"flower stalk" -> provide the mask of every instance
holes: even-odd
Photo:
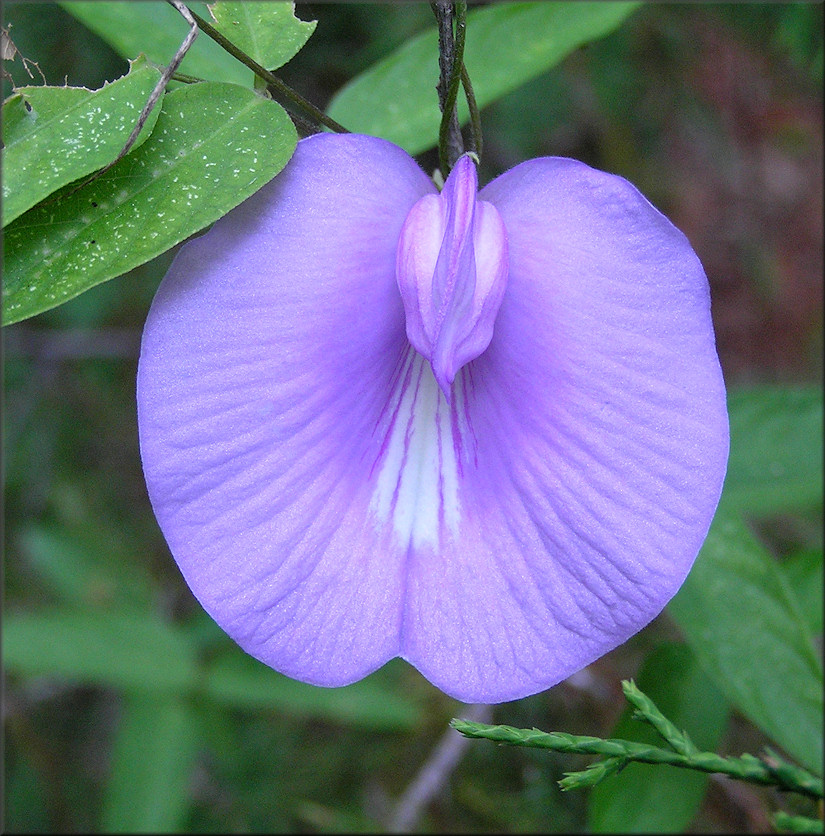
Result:
[[[456,161],[465,151],[456,108],[457,95],[461,80],[461,68],[463,64],[463,52],[466,29],[466,3],[458,3],[455,9],[452,0],[437,0],[431,4],[438,23],[439,57],[440,78],[437,89],[442,117],[439,130],[439,157],[442,174],[446,180]],[[454,33],[453,28],[454,16],[456,24]]]
[[[470,140],[468,151],[473,152],[479,160],[482,156],[483,144],[481,126],[480,114],[475,97],[467,69],[462,62],[461,71],[461,82],[464,89],[470,115],[470,125],[471,129]]]
[[[480,158],[482,145],[480,116],[470,79],[463,61],[466,30],[467,3],[448,0],[436,0],[431,6],[438,22],[440,79],[437,88],[442,116],[439,132],[439,157],[442,175],[446,179],[458,158],[466,151],[459,123],[456,106],[459,88],[463,85],[470,113],[471,127],[470,151]]]

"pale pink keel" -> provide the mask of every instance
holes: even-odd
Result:
[[[469,155],[464,155],[457,162],[440,195],[426,195],[414,206],[405,220],[398,246],[397,279],[406,312],[406,333],[411,343],[431,364],[436,380],[449,401],[452,383],[458,370],[483,352],[492,339],[494,323],[506,288],[508,269],[506,231],[495,206],[477,199],[477,177],[475,164]]]

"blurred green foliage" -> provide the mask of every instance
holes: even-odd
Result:
[[[134,379],[141,324],[173,253],[168,253],[53,310],[4,331],[5,619],[10,630],[48,630],[5,654],[5,828],[10,831],[366,832],[383,829],[395,804],[460,708],[402,662],[393,662],[353,690],[326,691],[299,686],[251,661],[202,613],[177,572],[150,510],[140,467],[134,409]],[[794,4],[647,5],[617,30],[485,109],[483,179],[533,155],[570,155],[631,178],[689,234],[710,276],[723,366],[730,385],[767,381],[821,383],[821,317],[820,308],[821,253],[799,265],[771,234],[791,239],[795,252],[812,250],[797,220],[810,210],[803,198],[777,198],[748,180],[740,191],[724,191],[754,164],[753,148],[773,155],[821,187],[822,5]],[[584,763],[548,753],[474,745],[418,822],[421,832],[572,832],[610,819],[625,789],[589,808],[586,793],[561,794],[556,781]],[[308,46],[280,71],[285,80],[322,108],[345,83],[432,22],[428,4],[333,4],[299,5],[299,17],[320,21]],[[568,685],[496,709],[496,722],[607,736],[621,704],[619,679],[664,664],[660,645],[679,637],[665,617]],[[127,63],[56,4],[5,3],[2,14],[17,48],[53,84],[101,85],[126,73]],[[761,542],[783,568],[809,631],[822,635],[821,596],[811,592],[822,573],[821,485],[804,508],[758,507]],[[744,830],[734,799],[713,787],[698,812],[702,794],[678,783],[668,790],[697,800],[653,827],[663,833],[693,817],[692,829]],[[763,734],[739,717],[722,735],[721,749],[737,752],[763,744]],[[697,693],[697,705],[717,694],[694,669],[695,659],[676,671]],[[739,472],[760,474],[755,452],[736,451]],[[74,669],[47,663],[67,641],[74,651]],[[745,232],[732,243],[718,232],[731,216]],[[9,67],[17,84],[41,83],[27,75],[19,58]],[[147,657],[147,630],[169,642]],[[767,810],[768,797],[754,790],[747,804]],[[797,439],[792,422],[769,442]],[[810,480],[821,475],[821,460],[805,461]],[[755,114],[744,106],[752,95],[768,104]],[[701,220],[707,215],[718,234],[706,235]],[[735,315],[745,310],[751,314],[751,331]],[[779,359],[770,347],[789,345]],[[124,631],[115,643],[112,622]]]

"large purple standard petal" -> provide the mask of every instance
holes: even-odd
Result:
[[[318,684],[339,685],[359,679],[398,653],[405,556],[386,544],[367,517],[371,494],[369,474],[377,449],[372,430],[385,404],[394,368],[406,346],[403,307],[395,280],[396,247],[408,209],[435,187],[411,158],[393,144],[369,137],[321,135],[300,143],[291,162],[279,176],[180,251],[155,298],[145,327],[138,376],[138,401],[141,450],[150,497],[159,523],[191,589],[214,619],[250,653],[287,674]]]
[[[156,297],[146,326],[138,378],[141,447],[150,495],[162,529],[188,582],[209,613],[249,652],[289,676],[324,685],[344,685],[400,654],[449,694],[464,700],[492,702],[520,697],[549,687],[626,639],[655,617],[683,581],[709,526],[720,493],[727,455],[727,420],[704,273],[684,237],[628,183],[569,160],[545,158],[520,165],[481,191],[505,222],[509,252],[509,282],[487,350],[457,372],[448,402],[426,361],[409,346],[396,274],[396,250],[404,221],[417,200],[436,191],[411,158],[391,144],[370,137],[321,135],[302,141],[284,172],[203,236],[182,249]]]

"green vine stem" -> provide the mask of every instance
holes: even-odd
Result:
[[[464,89],[470,115],[471,133],[471,146],[470,150],[474,152],[479,159],[482,157],[483,144],[480,115],[475,96],[466,67],[462,62],[461,71],[461,82]]]
[[[453,719],[450,725],[466,737],[481,738],[514,745],[547,749],[559,752],[602,755],[604,760],[595,762],[582,771],[569,773],[559,783],[563,790],[592,786],[632,762],[663,764],[710,773],[719,773],[738,780],[775,787],[817,799],[823,799],[823,783],[822,779],[784,760],[769,749],[761,759],[747,753],[737,757],[725,757],[709,752],[700,752],[685,733],[678,730],[630,680],[621,683],[627,700],[636,708],[635,717],[652,725],[670,746],[670,750],[632,741],[573,735],[559,732],[548,733],[500,725],[494,726]]]
[[[431,5],[438,23],[438,32],[440,79],[437,87],[442,115],[439,130],[439,161],[442,174],[445,180],[456,161],[465,151],[457,115],[456,106],[458,91],[461,84],[464,45],[466,32],[466,2],[453,2],[453,0],[435,0]],[[455,34],[453,30],[453,20],[455,14]]]

